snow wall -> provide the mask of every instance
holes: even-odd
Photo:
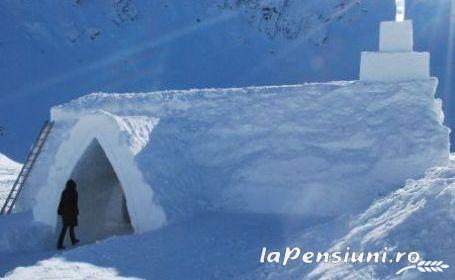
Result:
[[[33,208],[35,220],[53,224],[56,218],[55,210],[62,187],[80,157],[93,138],[97,139],[107,155],[122,185],[133,227],[140,231],[152,229],[207,210],[293,213],[320,216],[356,213],[399,186],[407,179],[420,177],[428,167],[448,164],[449,150],[449,129],[443,125],[443,115],[440,101],[434,97],[438,79],[434,78],[416,81],[382,83],[354,81],[286,86],[170,91],[135,94],[116,94],[96,93],[75,100],[67,104],[52,108],[51,114],[55,126],[18,203],[18,209]]]

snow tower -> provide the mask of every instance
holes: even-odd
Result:
[[[404,21],[389,21],[381,22],[380,26],[379,45],[379,52],[362,52],[361,56],[360,73],[360,81],[400,81],[426,79],[430,78],[429,68],[430,54],[427,52],[413,52],[413,28],[411,19]]]

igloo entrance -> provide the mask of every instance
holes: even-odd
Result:
[[[77,234],[83,242],[90,242],[108,237],[114,235],[119,235],[133,233],[133,230],[127,208],[125,196],[120,182],[115,171],[101,146],[95,138],[87,148],[77,163],[71,175],[78,185],[77,189],[79,194],[79,224],[76,230]]]

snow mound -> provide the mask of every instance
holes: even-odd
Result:
[[[377,201],[364,213],[356,218],[352,223],[350,232],[337,243],[334,248],[345,248],[349,246],[352,250],[365,251],[381,251],[386,245],[390,252],[396,251],[405,252],[418,251],[423,260],[438,260],[448,263],[451,267],[442,273],[422,273],[416,270],[409,270],[401,275],[401,279],[455,279],[455,271],[452,267],[455,257],[453,231],[455,227],[455,155],[452,155],[449,166],[429,169],[425,177],[419,180],[408,180],[405,186],[387,197]],[[389,279],[396,277],[395,273],[407,263],[393,264],[357,264],[327,265],[321,265],[310,274],[316,279]]]
[[[354,81],[286,86],[170,91],[136,94],[93,94],[52,109],[52,118],[55,122],[54,129],[32,174],[20,205],[21,209],[33,208],[39,221],[53,223],[59,192],[78,159],[76,155],[81,154],[92,138],[98,138],[122,184],[133,222],[152,219],[148,212],[139,210],[145,201],[164,212],[168,223],[202,212],[211,210],[298,214],[326,216],[355,213],[368,206],[371,202],[393,190],[407,179],[420,177],[428,167],[447,164],[449,152],[449,129],[444,126],[440,101],[434,98],[437,79],[428,79],[408,82],[387,83]],[[139,188],[147,185],[153,194],[140,195]],[[49,199],[49,204],[40,204],[33,200],[38,197]],[[88,116],[97,116],[105,121],[87,121]],[[160,227],[156,224],[141,228]]]
[[[8,195],[21,169],[22,165],[10,159],[4,155],[0,153],[0,207],[3,206],[4,202]]]

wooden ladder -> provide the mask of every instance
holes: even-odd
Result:
[[[23,187],[33,167],[35,162],[39,155],[48,137],[53,126],[53,122],[46,121],[43,125],[38,136],[33,145],[27,157],[27,159],[20,172],[12,188],[1,209],[0,214],[10,214]]]

